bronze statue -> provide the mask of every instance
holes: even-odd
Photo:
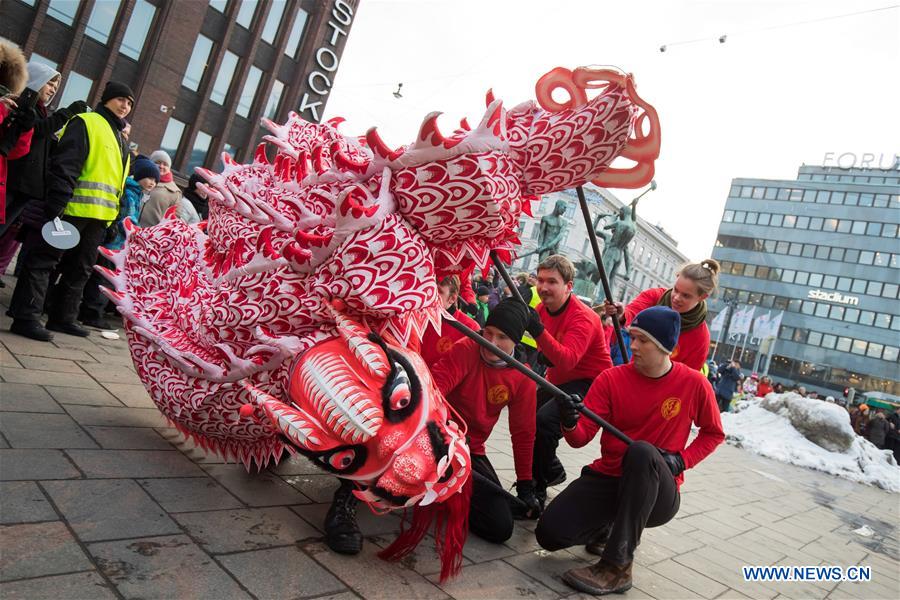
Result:
[[[539,227],[538,244],[536,248],[520,257],[523,258],[532,254],[538,254],[541,262],[550,256],[558,253],[559,246],[565,234],[567,223],[562,216],[566,212],[567,204],[564,199],[557,200],[553,211],[542,218]]]
[[[619,211],[618,217],[610,224],[598,230],[600,223],[613,215],[598,216],[594,224],[596,234],[604,240],[604,247],[602,257],[603,266],[609,281],[612,282],[620,265],[624,262],[625,268],[623,279],[629,280],[631,272],[631,264],[628,246],[636,234],[636,222],[634,216],[636,205],[636,201],[629,206],[623,206]]]

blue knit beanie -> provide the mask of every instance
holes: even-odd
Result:
[[[637,330],[647,336],[662,350],[667,354],[671,354],[677,344],[681,326],[681,318],[679,313],[672,309],[664,306],[653,306],[642,311],[635,316],[631,323],[629,330]]]
[[[159,182],[160,176],[160,172],[156,164],[145,158],[140,158],[135,160],[132,167],[132,177],[137,181],[149,177]]]

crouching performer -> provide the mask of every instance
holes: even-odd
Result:
[[[512,537],[514,518],[537,518],[540,510],[532,479],[532,462],[535,433],[535,383],[471,340],[465,339],[456,342],[431,369],[435,383],[448,402],[467,423],[473,471],[473,488],[469,518],[469,531],[490,542],[501,543]],[[517,300],[505,299],[497,305],[487,318],[483,334],[486,339],[511,356],[525,329],[529,316],[528,308]],[[509,427],[513,450],[518,502],[505,491],[485,451],[485,443],[498,420],[504,406],[508,407]]]
[[[601,457],[583,469],[581,474],[548,505],[537,526],[536,537],[542,547],[551,551],[585,543],[589,552],[600,555],[601,559],[593,565],[568,571],[562,577],[572,587],[591,594],[621,593],[631,588],[633,558],[644,528],[661,526],[676,516],[680,502],[679,490],[685,469],[694,467],[724,441],[724,435],[714,394],[709,383],[699,372],[670,358],[680,333],[680,315],[669,307],[655,306],[640,312],[630,326],[632,362],[605,371],[596,378],[585,399],[585,405],[634,441],[628,446],[605,430],[600,436]],[[594,422],[580,416],[574,402],[563,402],[560,409],[563,434],[570,446],[582,447],[595,437],[599,428]],[[701,429],[693,442],[687,445],[693,422]]]

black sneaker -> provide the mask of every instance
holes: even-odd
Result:
[[[548,469],[548,480],[546,486],[550,487],[561,484],[566,481],[567,477],[566,471],[558,457],[554,456],[553,460]]]
[[[89,337],[90,332],[77,324],[73,322],[69,323],[48,321],[46,327],[49,330],[79,337]]]
[[[14,320],[10,327],[11,332],[34,340],[48,342],[52,341],[53,336],[39,321],[31,320]]]
[[[331,506],[326,516],[324,524],[325,532],[325,542],[330,549],[337,553],[351,555],[359,554],[362,549],[363,537],[356,519],[356,508],[358,501],[352,493],[354,486],[351,482],[342,481],[339,489],[335,492]]]

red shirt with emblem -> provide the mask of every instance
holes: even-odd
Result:
[[[652,378],[641,375],[631,362],[605,371],[594,381],[584,401],[587,407],[634,440],[642,440],[667,451],[681,453],[686,469],[692,468],[712,452],[725,438],[718,408],[711,385],[701,373],[681,363],[673,362],[671,370],[662,377]],[[621,476],[621,462],[627,447],[624,443],[604,430],[600,440],[601,457],[590,465],[591,469],[610,476]],[[581,416],[574,431],[562,431],[568,443],[574,447],[583,447],[598,433],[599,426],[589,419]],[[696,438],[686,447],[693,422],[700,430]],[[683,473],[676,477],[679,488],[683,480]]]
[[[508,407],[509,430],[512,442],[516,475],[518,480],[532,480],[533,449],[536,430],[536,391],[534,382],[510,367],[491,367],[480,357],[480,347],[468,338],[456,343],[432,368],[432,375],[438,388],[452,406],[464,419],[468,427],[469,444],[472,454],[485,455],[485,443],[497,421],[504,406]]]
[[[560,312],[553,314],[541,303],[536,309],[545,328],[537,340],[539,349],[553,365],[548,369],[546,377],[550,382],[558,385],[580,379],[592,379],[605,370],[613,366],[610,356],[606,333],[600,318],[593,310],[572,294]]]
[[[452,326],[447,319],[443,317],[440,335],[432,327],[428,327],[421,343],[420,353],[426,364],[431,367],[440,359],[442,355],[449,351],[457,340],[466,337]],[[481,329],[477,322],[460,310],[456,310],[452,315],[455,319],[477,333]]]
[[[704,321],[698,326],[690,330],[681,330],[677,344],[670,356],[671,360],[685,364],[699,371],[704,363],[709,352],[710,338],[709,329]],[[635,316],[644,309],[657,305],[667,288],[652,288],[642,292],[630,303],[624,308],[625,324],[629,325]]]

